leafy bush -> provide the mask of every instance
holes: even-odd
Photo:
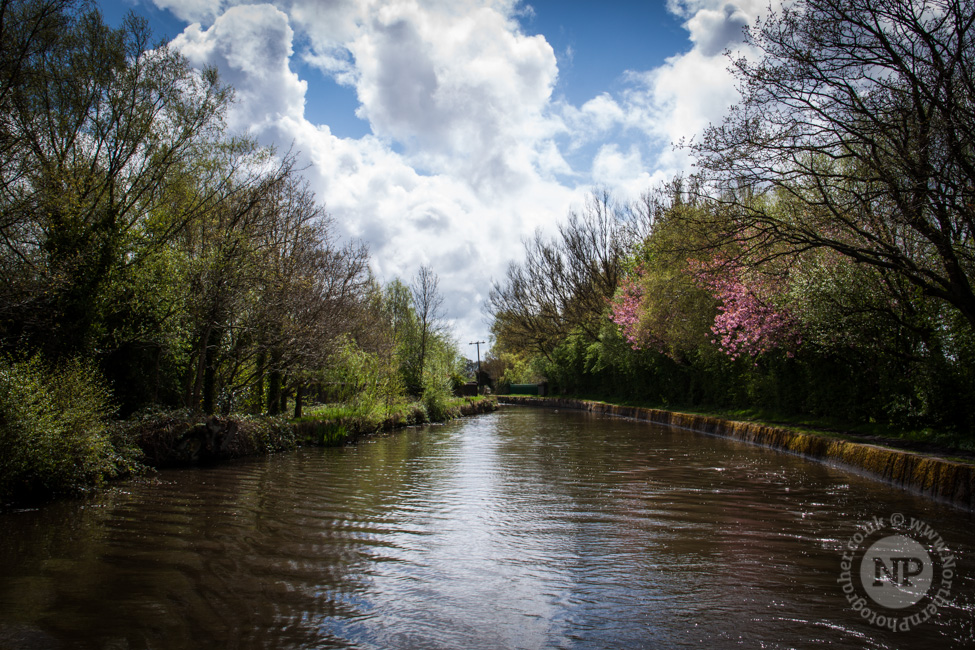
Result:
[[[131,467],[133,460],[124,447],[116,450],[108,431],[108,416],[112,409],[110,395],[97,371],[79,361],[68,362],[57,368],[50,367],[36,356],[24,361],[0,357],[0,498],[3,502],[30,500],[75,493],[97,485]]]
[[[228,457],[241,457],[254,455],[274,453],[295,449],[298,445],[299,441],[294,428],[285,417],[258,417],[238,416],[235,421],[237,426],[237,431],[227,448]]]
[[[170,411],[151,409],[134,415],[126,421],[115,423],[114,427],[118,432],[113,439],[123,440],[132,447],[146,465],[156,468],[267,454],[294,449],[300,444],[294,427],[286,418],[235,414],[225,418],[208,417],[185,410]],[[203,428],[212,431],[212,437],[207,438]],[[202,447],[189,441],[203,442]]]
[[[428,420],[432,422],[444,422],[458,415],[458,410],[456,406],[452,405],[452,395],[445,385],[430,385],[425,389],[422,399],[422,404],[426,412]]]

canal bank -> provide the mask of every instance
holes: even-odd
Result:
[[[499,396],[499,403],[542,407],[572,409],[635,419],[730,438],[795,454],[807,458],[843,467],[975,513],[975,465],[912,452],[785,429],[756,423],[725,420],[720,418],[641,407],[623,406],[584,400],[519,396]]]
[[[66,460],[55,455],[60,449],[38,443],[33,450],[26,445],[9,446],[0,458],[0,512],[47,503],[66,497],[89,495],[112,482],[139,476],[154,470],[176,467],[212,466],[231,460],[268,455],[304,447],[321,447],[351,444],[369,435],[425,424],[440,424],[454,419],[491,412],[498,408],[494,397],[450,398],[433,409],[418,402],[408,404],[383,417],[350,413],[336,415],[334,411],[294,419],[278,416],[252,416],[246,415],[210,416],[182,411],[148,411],[126,419],[109,423],[98,451],[110,457],[99,464],[99,456],[81,458],[66,453]],[[27,450],[38,458],[32,465]]]
[[[140,422],[129,422],[131,441],[139,451],[142,464],[152,468],[200,465],[285,451],[305,446],[333,446],[353,443],[365,436],[412,426],[434,423],[491,412],[497,409],[496,399],[469,399],[453,400],[435,418],[418,404],[407,410],[382,418],[372,418],[360,416],[308,416],[294,420],[270,417],[209,417],[178,414],[149,415]]]
[[[351,443],[363,436],[431,423],[442,423],[462,417],[468,417],[493,412],[499,407],[495,398],[467,398],[446,407],[441,419],[432,419],[427,412],[418,407],[408,413],[387,417],[376,422],[358,417],[320,418],[314,416],[293,421],[291,425],[299,441],[304,445],[323,446]]]

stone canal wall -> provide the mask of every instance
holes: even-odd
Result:
[[[958,462],[911,452],[794,431],[755,423],[731,421],[713,417],[681,413],[655,409],[614,405],[596,402],[556,398],[542,398],[519,396],[498,396],[499,402],[504,403],[580,410],[641,420],[739,440],[780,450],[843,467],[970,511],[975,512],[975,465]]]

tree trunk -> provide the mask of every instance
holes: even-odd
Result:
[[[303,405],[304,385],[302,384],[298,384],[295,390],[295,401],[294,418],[302,418],[302,413]]]
[[[211,415],[215,412],[216,402],[216,359],[218,346],[222,333],[219,328],[211,328],[205,352],[206,364],[204,373],[203,392],[203,410],[207,415]]]
[[[194,411],[198,410],[200,406],[204,380],[204,376],[207,365],[207,349],[212,330],[212,325],[208,324],[201,335],[199,339],[197,350],[195,355],[196,363],[193,386],[187,401],[187,407]]]
[[[265,398],[265,379],[267,359],[266,352],[262,351],[258,355],[255,381],[254,386],[254,406],[252,410],[254,414],[260,415],[264,412]]]
[[[268,413],[271,415],[276,415],[280,413],[281,389],[282,379],[280,371],[276,370],[272,370],[269,374],[268,379],[268,396],[267,401]]]
[[[269,415],[278,415],[281,411],[281,400],[283,384],[283,378],[281,370],[279,369],[281,356],[277,350],[272,350],[271,355],[271,369],[268,376],[268,385],[267,406]]]

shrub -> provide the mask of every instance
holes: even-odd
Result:
[[[112,409],[110,395],[97,371],[78,361],[68,362],[59,367],[50,367],[36,356],[23,361],[0,357],[0,500],[5,502],[33,500],[80,492],[122,472],[133,463],[124,448],[115,449],[107,428],[108,416]]]
[[[294,449],[300,444],[295,428],[285,417],[234,415],[224,418],[209,417],[186,410],[167,411],[151,409],[134,415],[126,421],[115,424],[116,437],[127,442],[148,466],[156,468],[210,462],[218,460],[274,453]],[[213,433],[213,439],[199,437],[205,427]]]
[[[455,417],[459,414],[457,407],[452,404],[452,395],[445,385],[431,385],[426,388],[423,394],[422,400],[422,404],[426,412],[427,418],[432,422],[443,422]]]
[[[227,453],[228,457],[240,457],[281,452],[294,449],[298,446],[299,442],[295,429],[285,417],[256,417],[238,416],[236,420],[237,432],[228,446]]]

